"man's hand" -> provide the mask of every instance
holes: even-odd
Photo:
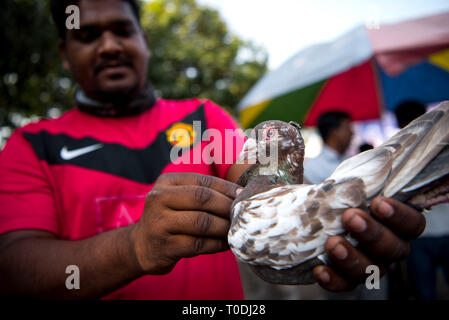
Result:
[[[368,265],[378,265],[383,276],[391,263],[404,259],[410,252],[410,240],[415,239],[423,232],[426,224],[424,216],[419,212],[400,202],[389,198],[377,197],[371,203],[371,210],[372,216],[360,209],[347,209],[342,216],[342,223],[351,236],[359,241],[359,245],[356,250],[346,239],[340,236],[330,237],[326,243],[326,251],[333,263],[333,267],[325,266],[318,266],[313,270],[315,278],[324,289],[332,291],[346,291],[354,289],[358,284],[362,283],[367,276],[365,272]]]
[[[227,242],[227,235],[230,224],[229,215],[231,205],[240,187],[233,183],[211,176],[190,173],[162,174],[156,182],[151,192],[147,196],[144,211],[139,222],[135,225],[131,235],[135,250],[137,259],[143,271],[148,274],[164,274],[170,272],[178,261],[184,257],[191,257],[201,254],[215,253],[229,249]]]

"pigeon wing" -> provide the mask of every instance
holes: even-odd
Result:
[[[366,202],[363,180],[356,178],[350,178],[343,181],[328,180],[318,185],[285,185],[253,196],[236,204],[233,209],[233,220],[228,237],[228,241],[233,251],[241,260],[254,265],[267,265],[276,269],[289,268],[314,258],[324,252],[324,243],[329,236],[345,233],[341,221],[341,215],[348,207],[360,207]]]
[[[444,102],[437,108],[411,122],[409,125],[392,138],[385,144],[399,143],[401,147],[404,151],[396,156],[393,163],[393,168],[389,178],[385,186],[383,193],[386,197],[392,197],[414,179],[442,150],[446,148],[449,142],[449,102]]]

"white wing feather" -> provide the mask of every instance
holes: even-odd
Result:
[[[337,183],[328,181],[318,185],[289,185],[276,188],[253,196],[236,204],[233,215],[235,217],[228,236],[228,241],[234,252],[240,259],[248,263],[268,265],[277,269],[287,268],[301,263],[319,255],[324,252],[324,243],[329,236],[340,234],[344,231],[341,222],[341,216],[335,213],[342,212],[345,208],[360,206],[363,197],[356,198],[348,194],[347,186],[355,181]],[[327,200],[326,204],[313,203],[313,199],[323,197],[325,192]],[[362,189],[360,185],[362,181],[358,179],[357,188]],[[332,183],[331,191],[322,191],[327,189]]]

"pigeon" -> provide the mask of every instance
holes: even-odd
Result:
[[[357,155],[342,162],[326,180],[319,184],[303,184],[304,141],[301,136],[299,125],[293,122],[265,121],[255,127],[246,141],[237,161],[253,163],[251,167],[244,172],[237,182],[244,188],[231,205],[231,224],[228,235],[228,242],[233,252],[239,260],[250,265],[255,273],[264,280],[276,284],[310,284],[315,282],[312,273],[314,267],[321,264],[330,264],[324,248],[325,243],[329,236],[342,235],[352,240],[341,224],[341,216],[347,208],[359,208],[368,210],[370,201],[378,194],[399,200],[421,211],[437,204],[449,202],[449,102],[444,102],[436,108],[416,119],[380,146]],[[259,161],[268,157],[272,161]]]

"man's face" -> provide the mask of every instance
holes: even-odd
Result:
[[[340,145],[340,149],[344,152],[347,150],[350,144],[352,137],[353,133],[349,119],[343,119],[340,124],[340,126],[336,129],[334,134],[335,134],[338,139]]]
[[[97,1],[81,0],[79,4],[80,12],[80,29],[67,30],[66,39],[60,46],[63,59],[64,67],[71,70],[75,79],[87,96],[104,101],[108,101],[118,98],[130,98],[142,90],[146,84],[147,67],[150,54],[143,34],[129,4],[119,0],[101,0]]]

